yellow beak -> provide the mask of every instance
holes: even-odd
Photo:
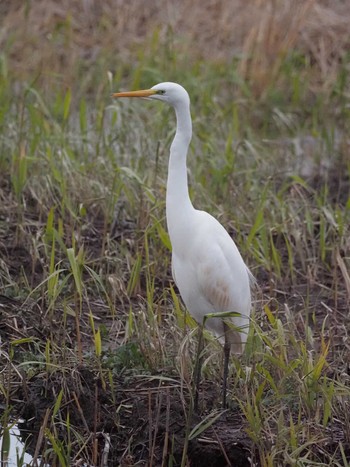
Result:
[[[116,98],[123,97],[149,97],[157,93],[155,92],[157,91],[150,89],[146,90],[144,90],[132,91],[122,92],[114,93],[113,92],[112,97]]]

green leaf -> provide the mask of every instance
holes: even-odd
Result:
[[[58,395],[54,406],[53,411],[52,417],[54,418],[58,412],[60,408],[63,395],[63,389],[62,387]]]
[[[189,440],[191,440],[197,437],[203,432],[214,424],[218,418],[219,418],[227,411],[213,411],[215,412],[209,414],[199,423],[192,429],[189,435]]]
[[[10,448],[11,440],[9,427],[5,427],[3,428],[2,439],[1,454],[1,458],[4,462],[5,461],[8,459],[9,451],[10,453]]]
[[[71,268],[75,283],[79,296],[83,295],[82,294],[82,287],[80,273],[78,263],[76,258],[75,253],[73,248],[69,248],[68,250],[67,248],[67,254]]]
[[[64,121],[66,121],[69,115],[70,108],[71,102],[71,89],[69,88],[66,93],[64,98],[63,111],[63,117]]]
[[[276,319],[270,309],[268,305],[265,305],[264,307],[264,311],[270,323],[273,327],[275,330],[276,328]]]
[[[99,357],[101,356],[102,350],[102,343],[101,339],[100,328],[98,328],[94,336],[95,350],[96,356]]]
[[[156,225],[157,232],[160,239],[164,246],[170,251],[172,251],[172,246],[171,244],[169,235],[163,227],[159,221]]]
[[[262,226],[264,222],[264,211],[263,206],[258,212],[253,225],[250,231],[246,242],[248,248],[257,233]]]

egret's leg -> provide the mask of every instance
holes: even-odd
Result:
[[[228,331],[229,331],[228,327],[225,323],[224,325],[225,333],[224,354],[224,359],[223,380],[223,406],[224,410],[226,407],[227,385],[228,374],[229,362],[230,352],[231,346],[228,335]]]
[[[194,371],[194,392],[195,390],[194,399],[194,411],[198,411],[199,390],[201,373],[202,360],[203,340],[203,325],[200,325],[198,328],[199,331],[198,342],[196,357]]]

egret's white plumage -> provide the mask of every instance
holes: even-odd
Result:
[[[226,327],[220,318],[207,319],[205,326],[229,346],[234,353],[242,353],[247,338],[251,305],[250,281],[252,277],[234,242],[222,225],[212,216],[206,212],[194,208],[189,197],[186,159],[192,135],[192,124],[190,112],[190,101],[187,91],[177,83],[165,82],[156,85],[149,90],[117,93],[113,97],[144,97],[166,102],[174,108],[177,121],[176,133],[170,149],[170,153],[166,199],[166,215],[169,234],[172,246],[172,264],[173,276],[186,307],[197,322],[202,323],[205,315],[209,313],[232,311],[241,315],[229,318],[235,329]]]

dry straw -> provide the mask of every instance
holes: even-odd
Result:
[[[59,2],[52,0],[38,0],[34,2],[5,2],[0,5],[0,14],[2,25],[0,37],[0,49],[10,51],[10,66],[20,78],[26,78],[35,72],[41,75],[64,72],[66,84],[70,85],[74,75],[74,64],[81,59],[87,66],[93,65],[98,57],[108,51],[115,63],[121,59],[131,61],[135,60],[137,47],[145,43],[154,32],[158,30],[160,46],[171,38],[172,46],[178,51],[196,58],[225,61],[240,57],[240,71],[244,79],[258,83],[255,91],[260,92],[272,75],[277,73],[286,53],[295,49],[306,55],[316,69],[314,84],[324,86],[335,77],[342,57],[350,48],[350,36],[348,32],[350,13],[347,3],[339,0],[330,1],[324,0],[225,0],[150,0],[143,2],[136,0],[106,0],[102,2],[91,0],[63,0]],[[12,32],[16,30],[16,40],[11,42]]]

